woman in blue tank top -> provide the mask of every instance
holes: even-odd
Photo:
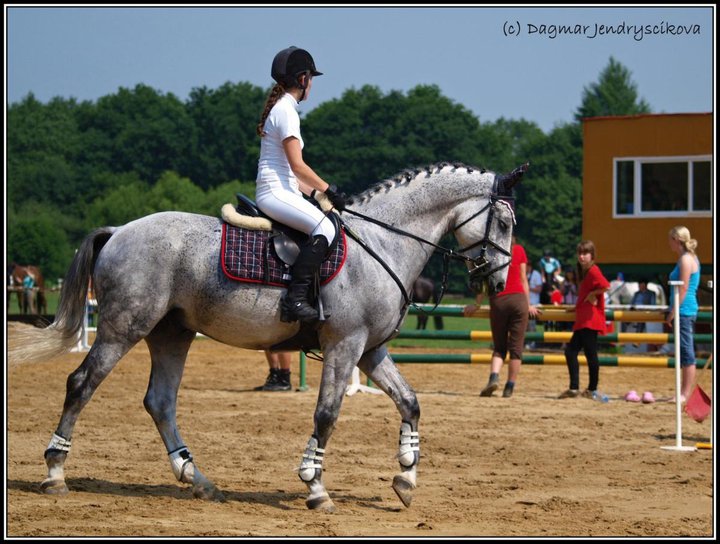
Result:
[[[683,281],[678,290],[678,300],[674,301],[674,288],[670,294],[670,304],[667,323],[671,328],[674,317],[675,304],[679,305],[680,324],[680,362],[682,370],[681,401],[685,402],[689,396],[695,383],[696,365],[694,346],[694,335],[695,323],[698,312],[697,290],[700,279],[700,264],[695,252],[697,247],[697,240],[691,238],[690,232],[685,226],[676,226],[669,231],[669,246],[679,257],[676,265],[668,278],[672,281]]]

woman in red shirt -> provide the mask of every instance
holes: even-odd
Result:
[[[514,236],[511,261],[509,266],[505,289],[501,292],[490,297],[490,318],[494,349],[491,361],[491,371],[488,383],[481,392],[479,396],[491,396],[499,386],[499,373],[509,350],[510,356],[508,378],[503,393],[504,398],[512,396],[516,379],[520,370],[526,330],[529,316],[537,317],[539,310],[529,304],[529,287],[527,275],[527,266],[528,260],[524,248],[515,242]],[[466,316],[478,311],[483,294],[478,294],[476,298],[477,304],[466,306],[464,312]]]
[[[582,348],[587,360],[589,376],[589,384],[587,389],[582,392],[583,397],[592,398],[597,389],[599,377],[599,362],[597,350],[597,340],[598,334],[605,334],[606,330],[604,293],[609,289],[609,283],[595,263],[595,247],[592,241],[586,240],[577,245],[578,262],[577,267],[577,277],[580,282],[575,309],[575,322],[573,326],[573,334],[565,350],[565,356],[570,378],[570,384],[569,389],[562,393],[559,398],[570,398],[580,396],[579,385],[579,367],[578,354]]]

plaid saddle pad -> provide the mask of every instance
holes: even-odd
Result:
[[[271,237],[273,232],[250,230],[223,223],[221,256],[222,268],[225,275],[231,279],[242,282],[257,283],[283,287],[287,286],[290,282],[291,276],[291,268],[279,259],[275,251]],[[327,284],[338,274],[346,259],[346,243],[345,234],[342,230],[336,246],[321,266],[320,271],[321,285]]]

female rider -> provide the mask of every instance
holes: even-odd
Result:
[[[308,301],[309,291],[316,272],[319,268],[336,233],[332,223],[321,210],[303,198],[302,193],[313,197],[316,191],[324,192],[337,211],[345,209],[345,198],[334,186],[330,186],[307,165],[303,159],[302,151],[304,144],[300,131],[300,121],[297,109],[300,102],[307,99],[312,86],[313,77],[323,74],[316,70],[313,58],[307,51],[293,46],[280,51],[273,60],[271,74],[276,83],[268,96],[257,130],[261,140],[261,145],[256,184],[256,201],[259,209],[268,216],[308,235],[308,242],[302,245],[293,269],[291,282],[281,304],[281,320],[286,322],[295,321],[313,321],[318,319],[318,312]]]

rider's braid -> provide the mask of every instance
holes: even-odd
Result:
[[[284,87],[279,84],[275,84],[271,90],[265,103],[265,107],[262,114],[261,119],[256,128],[257,135],[262,138],[265,134],[263,129],[266,120],[270,112],[282,95],[286,92]]]

